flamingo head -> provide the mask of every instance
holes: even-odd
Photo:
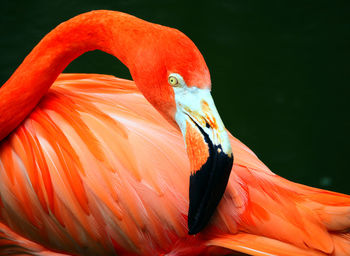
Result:
[[[206,226],[220,201],[226,187],[233,164],[233,156],[229,138],[211,95],[211,84],[210,75],[204,59],[198,49],[190,39],[178,30],[153,24],[152,28],[138,42],[138,50],[135,56],[133,63],[128,65],[135,82],[148,101],[170,122],[178,126],[182,132],[191,166],[188,221],[189,234],[196,234]]]

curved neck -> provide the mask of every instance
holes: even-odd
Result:
[[[132,73],[133,64],[132,61],[137,54],[140,43],[147,32],[151,24],[141,20],[133,16],[122,13],[110,11],[94,11],[77,16],[61,24],[42,39],[40,43],[36,46],[10,78],[3,86],[0,90],[0,141],[18,126],[35,107],[43,96],[59,75],[66,67],[70,62],[85,52],[98,49],[113,55],[126,65]]]

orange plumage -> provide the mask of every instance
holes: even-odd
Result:
[[[9,121],[11,134],[1,140],[0,148],[0,254],[67,255],[218,255],[239,252],[255,255],[350,255],[350,200],[349,196],[300,185],[286,180],[274,174],[242,143],[230,135],[230,141],[234,157],[234,163],[226,191],[209,225],[201,232],[194,236],[188,235],[187,220],[189,176],[191,169],[180,132],[163,118],[171,119],[163,112],[172,113],[171,93],[167,94],[166,88],[159,89],[142,87],[137,83],[144,74],[132,74],[137,77],[136,83],[106,75],[84,74],[62,74],[56,79],[66,62],[49,54],[42,70],[29,71],[30,63],[40,57],[31,55],[23,65],[0,91],[0,135],[6,134],[7,121],[28,115],[18,126],[18,120]],[[196,64],[200,59],[188,65],[184,79],[206,86],[208,81],[206,66]],[[32,76],[36,72],[47,72],[47,77],[34,77],[26,84],[28,76]],[[24,104],[29,99],[40,101],[34,104],[34,111]],[[38,83],[40,95],[26,93]],[[4,110],[13,100],[14,95],[18,95],[20,105],[13,105]],[[61,62],[61,67],[54,70],[49,61]],[[166,110],[158,112],[145,98],[141,91],[152,104]],[[181,72],[180,63],[175,62],[176,72]],[[124,61],[126,52],[118,56]],[[201,76],[194,72],[196,68],[200,69]],[[167,99],[157,100],[153,97],[163,97]],[[15,115],[21,111],[30,113]],[[105,12],[105,17],[114,12]],[[132,65],[129,58],[125,63]],[[177,44],[181,44],[180,35]],[[52,86],[50,80],[56,80]]]

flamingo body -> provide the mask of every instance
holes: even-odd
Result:
[[[307,255],[331,255],[339,241],[347,241],[349,235],[329,233],[335,230],[347,230],[349,223],[347,215],[350,208],[349,197],[292,183],[275,175],[246,147],[231,136],[231,143],[236,160],[226,193],[210,226],[194,240],[188,238],[186,224],[188,179],[184,179],[190,170],[180,133],[164,120],[160,115],[144,98],[132,82],[108,76],[71,74],[60,76],[47,94],[28,118],[1,145],[1,221],[18,233],[46,247],[61,252],[86,255],[104,255],[117,253],[149,255],[180,251],[187,248],[189,254],[198,251],[202,254],[216,251],[210,247],[232,248],[226,245],[245,234],[253,234],[252,239],[264,239],[280,248],[288,245],[290,250],[299,250]],[[40,253],[42,249],[33,248]]]
[[[350,255],[350,200],[349,196],[300,185],[286,180],[272,173],[246,146],[230,135],[230,142],[235,160],[225,193],[213,217],[207,227],[196,236],[188,236],[187,215],[189,200],[188,189],[191,170],[181,133],[164,118],[164,114],[160,113],[145,98],[134,82],[103,75],[73,74],[61,74],[25,120],[0,143],[0,254],[67,255],[219,255],[238,252],[254,255],[330,255],[335,256]],[[201,80],[195,76],[194,80]]]

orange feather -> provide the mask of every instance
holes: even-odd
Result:
[[[208,226],[196,236],[188,236],[187,221],[189,176],[191,172],[182,136],[145,98],[133,82],[105,75],[85,74],[64,74],[58,75],[73,57],[77,57],[82,51],[68,47],[67,40],[80,41],[81,34],[75,26],[83,20],[89,18],[86,28],[99,35],[101,27],[94,27],[92,22],[101,23],[97,18],[103,16],[108,25],[123,26],[123,32],[130,33],[134,27],[144,23],[133,17],[118,13],[120,24],[113,24],[114,20],[109,18],[114,12],[101,11],[88,14],[72,21],[68,26],[60,25],[56,31],[79,33],[70,38],[63,34],[50,34],[26,60],[0,91],[0,137],[4,138],[0,144],[0,255],[16,254],[53,255],[217,255],[239,252],[254,255],[330,255],[335,256],[350,255],[350,196],[308,187],[288,181],[272,173],[255,155],[252,151],[231,135],[230,140],[235,160],[226,192]],[[205,87],[210,79],[209,75],[199,76],[193,71],[197,68],[207,75],[207,69],[197,51],[192,50],[186,55],[188,66],[183,68],[179,62],[172,63],[179,72],[186,69],[185,78]],[[164,89],[154,92],[155,88],[147,88],[140,86],[140,90],[153,105],[162,109],[171,109],[172,95]],[[47,54],[40,59],[40,49],[49,48],[52,38],[63,44],[56,46],[70,56],[67,61]],[[164,31],[164,37],[176,36],[174,46],[193,47],[178,30],[172,34],[168,28],[154,25],[158,29]],[[136,53],[123,50],[117,56],[130,66],[131,73],[139,79],[143,74],[133,74],[131,57],[140,58]],[[131,42],[136,35],[132,34],[115,44]],[[147,33],[151,23],[146,23],[145,27],[136,29],[136,34],[145,29]],[[143,39],[148,43],[152,41],[152,32]],[[5,109],[14,97],[19,106],[12,105]],[[155,94],[164,98],[159,101],[151,101]],[[36,72],[45,72],[45,77],[32,76]],[[40,62],[30,70],[30,66],[38,57]],[[110,37],[111,30],[102,30]],[[23,83],[22,92],[16,88]],[[168,53],[173,56],[183,52]],[[38,85],[34,90],[29,86]],[[154,82],[158,77],[150,77]],[[105,46],[110,43],[102,40]],[[88,45],[85,50],[89,50],[92,46]]]
[[[270,172],[249,149],[231,136],[232,149],[236,159],[227,190],[209,227],[201,234],[189,240],[186,230],[186,219],[188,199],[187,191],[188,181],[185,174],[189,174],[190,170],[181,134],[164,120],[160,115],[138,92],[133,82],[102,75],[80,75],[70,74],[60,76],[51,88],[50,92],[23,124],[1,144],[1,178],[4,182],[1,186],[1,198],[3,202],[1,210],[1,221],[22,235],[55,251],[77,254],[107,254],[117,250],[125,255],[134,254],[152,255],[171,252],[175,255],[215,253],[219,247],[256,255],[323,255],[347,255],[350,248],[349,235],[345,234],[350,226],[349,214],[350,208],[349,196],[307,187],[287,181]],[[79,98],[79,114],[74,116],[77,124],[83,121],[85,125],[77,126],[61,115],[62,108],[55,110],[50,102],[62,99],[56,95],[64,95],[66,108],[74,107],[73,99]],[[86,133],[93,134],[100,151],[97,155],[87,144],[92,140],[84,140]],[[41,185],[32,191],[32,178],[26,178],[35,174]],[[51,185],[45,185],[43,177],[38,174],[47,170]],[[27,182],[19,190],[14,188],[14,181]],[[60,129],[47,129],[48,122],[54,122]],[[113,145],[124,145],[128,150],[128,155]],[[22,238],[16,235],[15,243],[23,248]],[[34,174],[29,174],[33,168],[33,160],[42,167],[34,169]],[[102,134],[111,135],[112,143],[106,142]],[[70,160],[70,168],[64,167],[63,157]],[[17,165],[12,164],[14,159],[12,152],[16,152]],[[22,204],[24,213],[15,210]],[[25,150],[30,141],[33,150]],[[27,140],[18,138],[25,136],[32,139]],[[38,189],[46,200],[39,197]],[[5,228],[4,236],[10,241]],[[91,125],[93,121],[102,125]],[[37,110],[43,114],[37,115]],[[37,227],[46,231],[42,232]]]

